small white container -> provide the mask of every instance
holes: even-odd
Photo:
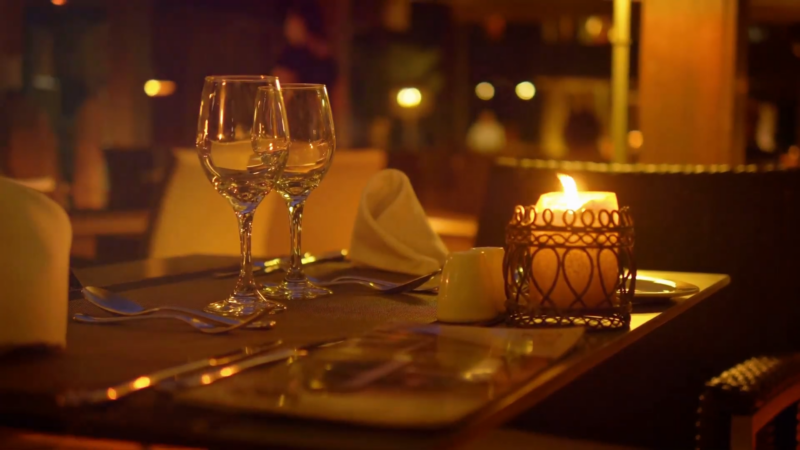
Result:
[[[450,253],[446,259],[440,281],[437,308],[437,317],[439,321],[451,323],[469,323],[493,319],[505,310],[505,292],[503,270],[504,249],[499,247],[480,247],[466,251]]]

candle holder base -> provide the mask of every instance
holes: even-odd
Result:
[[[634,236],[633,221],[627,207],[611,211],[566,211],[559,217],[551,210],[536,211],[534,207],[518,206],[506,230],[504,267],[507,325],[521,328],[583,326],[590,330],[616,330],[630,328],[631,301],[635,290],[636,268],[633,252]]]
[[[506,325],[519,328],[555,328],[562,327],[583,326],[590,330],[607,330],[628,329],[630,325],[631,317],[629,313],[623,313],[614,310],[610,311],[598,311],[594,314],[582,310],[579,314],[574,315],[566,314],[561,315],[555,312],[548,314],[544,313],[534,314],[526,313],[522,312],[509,314],[506,318]]]

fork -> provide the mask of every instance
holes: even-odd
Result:
[[[395,283],[363,277],[351,276],[342,276],[329,280],[323,280],[312,277],[307,277],[310,281],[321,286],[325,286],[355,284],[366,286],[385,294],[389,295],[410,292],[424,294],[434,294],[438,293],[438,287],[423,289],[417,289],[439,273],[441,269],[433,272],[402,283]]]

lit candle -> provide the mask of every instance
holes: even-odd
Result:
[[[534,231],[534,241],[542,245],[532,260],[532,276],[545,296],[550,291],[549,297],[555,306],[562,309],[583,307],[578,303],[573,306],[573,302],[580,296],[588,308],[607,306],[602,304],[618,283],[619,273],[618,258],[612,249],[591,248],[595,239],[572,239],[568,242],[564,242],[568,236],[582,233],[581,227],[596,227],[601,225],[600,214],[604,210],[609,212],[619,210],[616,195],[611,192],[579,192],[574,181],[570,176],[558,175],[564,189],[564,192],[552,192],[541,195],[535,207],[537,216],[536,225],[542,227],[545,223],[544,210],[549,209],[553,212],[552,221],[549,225],[561,227],[569,224],[576,228],[572,232]],[[548,248],[541,243],[544,236],[549,236],[564,244],[561,248]],[[537,289],[532,288],[530,291],[531,301],[540,302],[542,298]],[[605,243],[611,234],[598,236],[599,242]],[[595,236],[598,230],[586,229],[590,236]],[[584,211],[591,211],[594,220],[589,221],[589,214]],[[564,265],[558,264],[561,259]],[[582,217],[588,222],[583,222]]]

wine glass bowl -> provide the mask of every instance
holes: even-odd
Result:
[[[284,308],[281,304],[267,300],[259,291],[253,280],[250,247],[253,216],[256,208],[275,186],[280,177],[287,160],[289,140],[287,121],[278,79],[273,76],[216,76],[206,77],[201,98],[196,147],[203,171],[216,191],[231,204],[238,220],[242,259],[239,277],[233,292],[229,297],[206,307],[207,311],[226,316],[245,316],[261,311],[266,308]],[[257,96],[261,87],[273,88],[273,92],[267,96]]]
[[[329,289],[316,285],[309,281],[303,272],[301,260],[301,238],[303,209],[306,199],[321,183],[332,163],[336,145],[333,119],[326,87],[320,84],[308,84],[290,83],[281,86],[288,121],[290,140],[287,162],[282,175],[276,184],[275,189],[285,201],[289,210],[291,251],[290,266],[283,281],[279,285],[266,287],[263,291],[267,297],[286,300],[307,299],[332,294]],[[268,87],[260,90],[265,96],[272,88]]]

